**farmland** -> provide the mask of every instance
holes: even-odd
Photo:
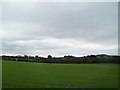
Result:
[[[2,64],[2,82],[3,88],[117,88],[118,86],[118,64],[58,64],[42,63],[24,62],[7,61],[3,61]]]

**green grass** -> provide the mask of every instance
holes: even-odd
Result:
[[[2,60],[0,60],[0,90],[2,87]]]
[[[117,88],[118,86],[118,64],[51,64],[37,63],[21,62],[7,61],[3,61],[2,66],[3,64],[3,80],[2,82],[3,88]]]

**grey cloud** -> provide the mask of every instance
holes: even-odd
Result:
[[[71,52],[71,53],[76,55],[80,53],[77,53],[82,49],[83,51],[81,52],[85,52],[90,53],[91,50],[79,48],[75,49],[75,45],[71,43],[75,42],[74,41],[79,42],[83,42],[87,44],[92,43],[94,49],[94,44],[100,45],[101,46],[107,48],[108,44],[110,48],[111,47],[115,46],[114,50],[113,48],[109,50],[103,50],[103,53],[108,53],[109,51],[114,54],[117,47],[117,42],[118,38],[117,33],[118,32],[117,27],[117,3],[65,3],[33,3],[35,2],[29,3],[17,3],[11,2],[13,3],[8,3],[4,2],[3,5],[3,30],[5,31],[1,31],[4,33],[3,40],[4,44],[3,45],[4,51],[11,53],[15,51],[15,50],[19,53],[23,52],[25,54],[27,50],[23,50],[22,48],[26,48],[32,52],[30,53],[47,52],[43,54],[53,53],[53,54],[57,53],[61,55]],[[19,40],[24,42],[22,46],[19,44]],[[67,43],[72,44],[68,49],[67,47]],[[98,49],[100,51],[94,50],[95,53],[100,52],[102,53],[102,51]],[[45,38],[49,39],[49,43],[48,40],[46,43],[41,41],[43,41],[47,39]],[[54,42],[51,41],[54,40],[58,40]],[[78,45],[82,43],[77,43],[77,47]],[[35,40],[38,40],[36,44]],[[74,40],[71,42],[68,40]],[[10,42],[14,42],[11,45]],[[9,48],[13,48],[14,49],[9,49]],[[35,47],[30,47],[33,46]],[[20,49],[17,48],[19,47]]]

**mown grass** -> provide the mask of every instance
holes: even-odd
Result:
[[[2,68],[3,72],[2,81],[3,88],[117,88],[118,86],[118,64],[53,64],[37,63],[21,62],[7,61],[3,61],[2,66],[3,66]]]
[[[2,60],[0,58],[0,89],[2,89]]]

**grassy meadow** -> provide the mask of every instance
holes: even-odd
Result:
[[[3,61],[2,64],[2,82],[3,88],[117,88],[118,86],[118,64],[59,64],[37,63],[23,62],[7,61]]]
[[[2,87],[2,60],[0,60],[0,90]]]

